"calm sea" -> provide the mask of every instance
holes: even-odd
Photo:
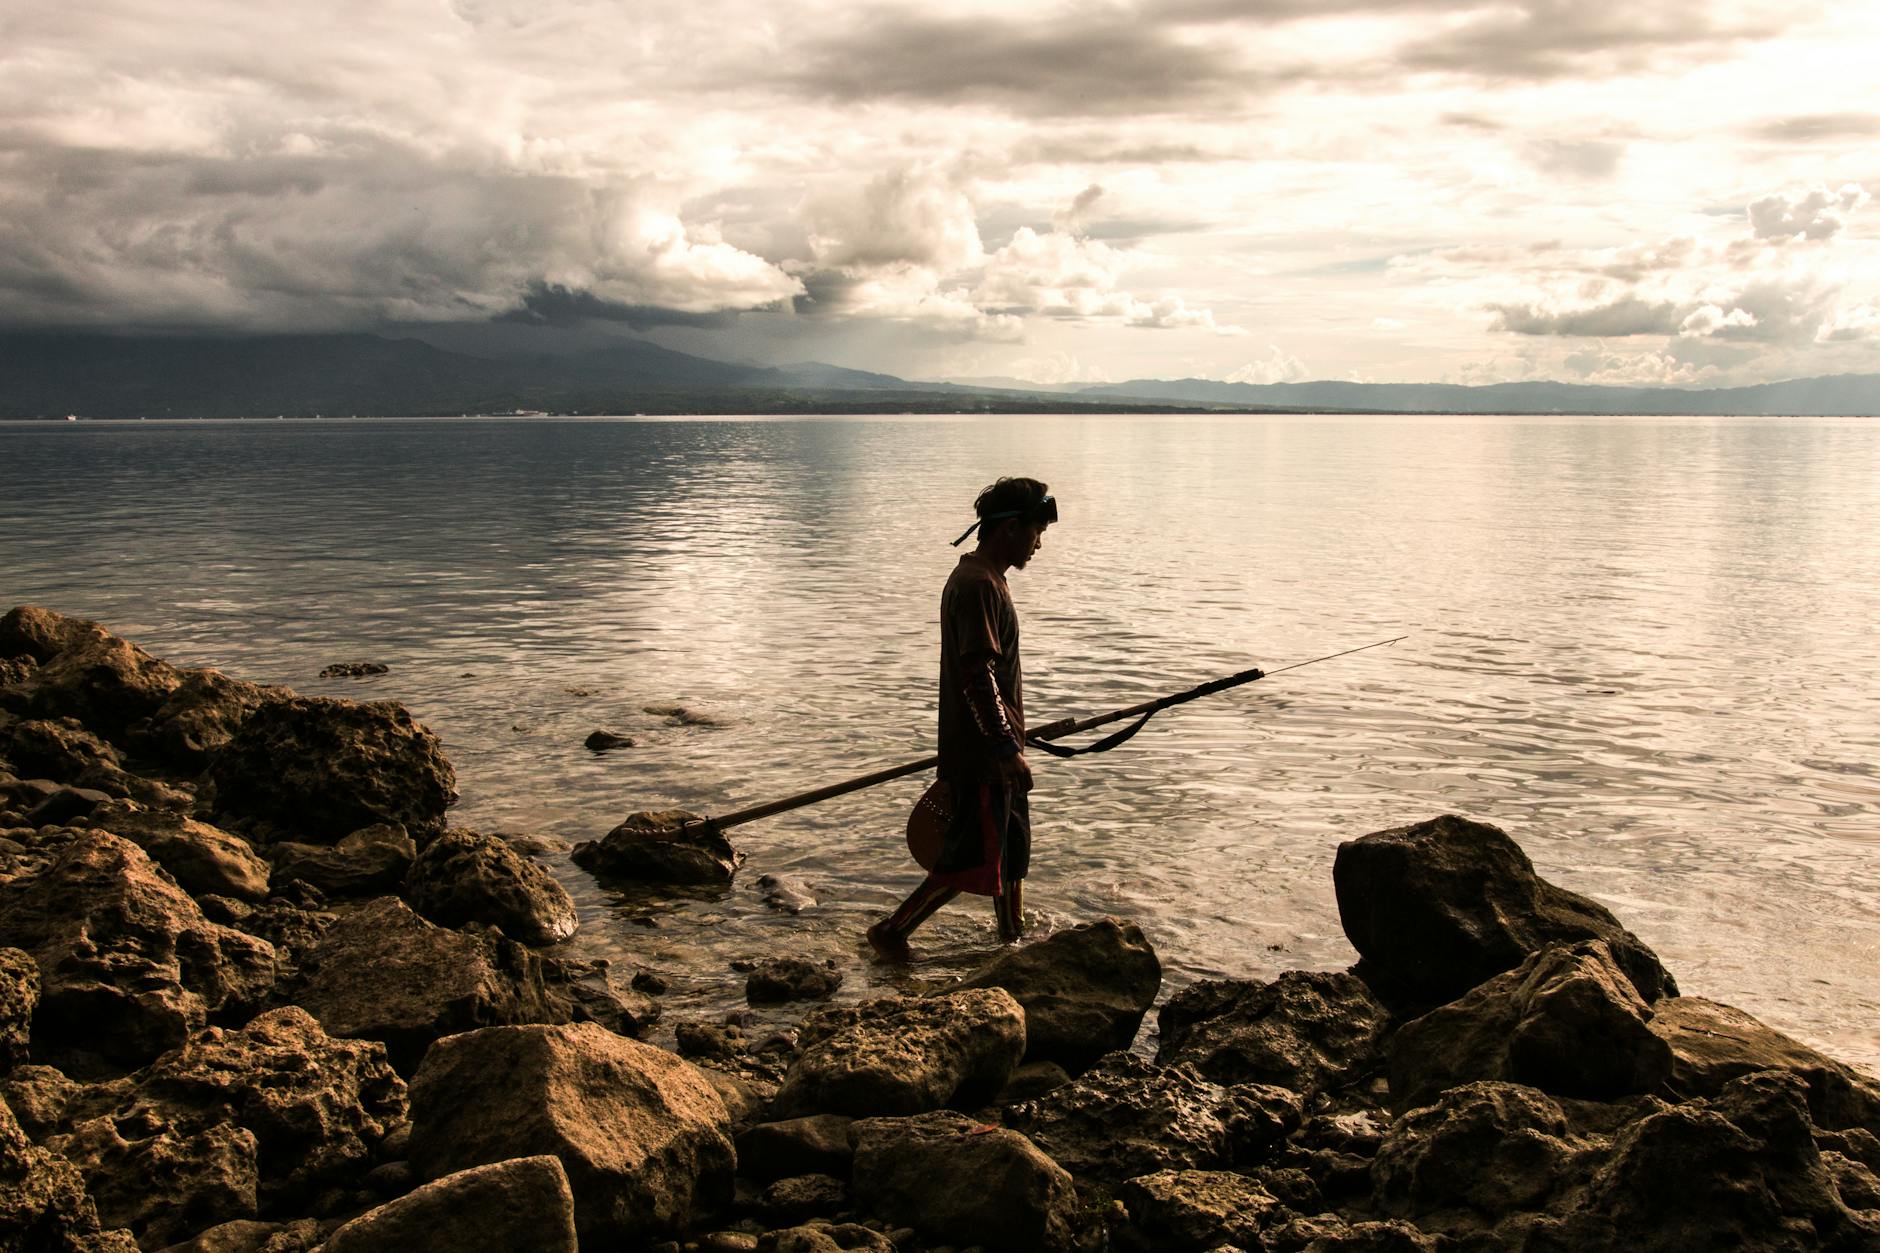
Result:
[[[1552,880],[1601,900],[1658,951],[1686,991],[1734,1003],[1851,1061],[1880,1066],[1880,422],[1863,420],[1480,417],[880,417],[802,420],[408,420],[0,424],[0,599],[94,617],[164,657],[315,693],[401,700],[442,736],[460,776],[462,824],[576,840],[597,837],[629,811],[677,805],[716,814],[931,752],[937,597],[977,488],[1002,472],[1047,479],[1063,511],[1032,568],[1014,574],[1033,720],[1098,712],[1254,665],[1270,668],[1407,632],[1401,644],[1293,672],[1164,714],[1125,749],[1077,762],[1039,761],[1032,913],[1044,929],[1111,912],[1140,921],[1168,966],[1167,984],[1349,964],[1330,881],[1337,842],[1449,811],[1502,825]],[[731,960],[786,952],[836,960],[854,997],[901,979],[864,961],[860,931],[915,881],[899,832],[922,781],[908,780],[737,830],[750,860],[732,890],[661,899],[603,891],[558,853],[549,858],[585,911],[579,948],[654,966],[672,977],[671,1016],[722,1014],[742,1002]],[[948,908],[917,939],[918,977],[964,969],[992,946],[990,909],[976,901]],[[765,872],[799,879],[820,904],[794,917],[767,909],[755,881]],[[319,680],[333,661],[383,661],[391,672],[374,680]],[[638,747],[595,756],[581,743],[597,727],[635,736]],[[645,708],[676,703],[712,716],[719,725],[677,725]]]

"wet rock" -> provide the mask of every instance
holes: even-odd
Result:
[[[102,764],[120,770],[122,763],[117,750],[90,733],[74,718],[22,720],[0,730],[0,754],[11,762],[15,770],[34,776],[43,776],[62,782],[71,782],[89,767]]]
[[[785,957],[764,959],[748,975],[745,988],[746,1000],[750,1005],[783,1003],[791,1001],[827,999],[842,985],[843,977],[830,960],[820,964],[803,959]]]
[[[129,727],[152,716],[182,682],[177,670],[91,621],[68,617],[33,606],[21,606],[0,619],[0,655],[30,654],[40,664],[25,680],[30,687],[29,708],[42,715],[75,717],[88,729],[107,740],[119,741]]]
[[[1423,823],[1376,832],[1340,845],[1334,863],[1334,884],[1343,928],[1362,958],[1355,970],[1388,997],[1424,1007],[1449,1002],[1483,981],[1519,965],[1531,953],[1549,945],[1603,939],[1645,1003],[1677,993],[1676,984],[1652,952],[1601,904],[1542,880],[1521,848],[1500,829],[1449,814]]]
[[[374,676],[388,673],[390,667],[382,663],[370,662],[343,662],[328,665],[319,672],[320,678],[338,678],[347,677],[354,678]]]
[[[765,874],[758,877],[757,884],[763,895],[763,901],[765,905],[780,912],[795,915],[815,906],[819,902],[804,882],[793,877]]]
[[[1347,973],[1288,971],[1269,984],[1256,981],[1206,981],[1188,987],[1164,1004],[1157,1017],[1161,1036],[1156,1060],[1165,1065],[1188,1061],[1205,1077],[1221,1083],[1270,1083],[1309,1096],[1357,1078],[1381,1061],[1381,1041],[1390,1014],[1361,980]]]
[[[185,669],[177,672],[178,684],[148,718],[127,730],[127,746],[191,774],[200,772],[253,712],[269,702],[291,698],[295,695],[290,689],[264,686],[230,677],[214,669]]]
[[[399,1073],[410,1075],[434,1039],[480,1027],[566,1020],[569,1011],[548,997],[541,961],[519,945],[502,938],[439,927],[419,917],[403,901],[388,896],[368,903],[328,927],[317,946],[307,954],[292,999],[315,1015],[331,1035],[382,1041]]]
[[[597,728],[584,739],[584,746],[590,750],[598,753],[620,748],[634,747],[637,743],[632,737]]]
[[[420,914],[443,926],[459,926],[476,921],[500,927],[507,936],[529,945],[549,945],[573,936],[579,919],[571,898],[546,868],[523,857],[498,837],[466,829],[450,829],[432,841],[419,854],[405,880],[402,894]]]
[[[4,1102],[0,1102],[0,1248],[32,1253],[135,1253],[137,1247],[128,1232],[101,1228],[97,1212],[77,1168],[57,1154],[30,1143]]]
[[[25,814],[24,821],[27,826],[39,828],[68,824],[89,816],[95,809],[110,802],[113,798],[110,794],[96,789],[66,786],[58,788]]]
[[[1161,1068],[1133,1055],[1119,1052],[1104,1058],[1096,1067],[1037,1101],[1006,1109],[1005,1124],[1024,1133],[1043,1151],[1080,1180],[1091,1179],[1114,1185],[1136,1176],[1174,1168],[1217,1168],[1229,1165],[1228,1133],[1220,1112],[1223,1089],[1204,1080],[1185,1064]]]
[[[758,1238],[752,1247],[759,1253],[896,1253],[897,1245],[882,1234],[860,1224],[813,1222],[804,1225],[767,1232]]]
[[[577,1248],[573,1197],[566,1172],[556,1156],[536,1155],[492,1163],[444,1176],[343,1225],[326,1240],[323,1253],[405,1253],[425,1249],[455,1250],[487,1249],[515,1253],[574,1253]]]
[[[643,707],[643,712],[654,716],[665,717],[671,724],[698,727],[720,727],[726,724],[726,719],[713,713],[679,704],[651,704]]]
[[[843,1178],[849,1177],[854,1153],[851,1118],[839,1115],[818,1115],[750,1126],[736,1137],[735,1146],[739,1173],[762,1184],[804,1172],[825,1174]]]
[[[606,960],[572,961],[543,957],[544,980],[552,998],[563,998],[569,1006],[567,1021],[594,1022],[613,1033],[640,1039],[662,1016],[660,1004],[632,987],[623,987],[615,978]]]
[[[37,966],[30,954],[17,948],[0,948],[0,1075],[4,1075],[27,1060],[31,1021],[40,998],[41,982]]]
[[[1004,987],[1026,1011],[1027,1060],[1052,1060],[1076,1074],[1110,1051],[1129,1048],[1160,987],[1161,962],[1138,926],[1115,918],[1105,918],[1055,933],[1033,943],[1008,950],[958,985],[965,988]]]
[[[1254,1249],[1264,1248],[1261,1231],[1284,1212],[1280,1202],[1253,1180],[1231,1172],[1200,1170],[1166,1170],[1126,1181],[1117,1194],[1129,1214],[1131,1228],[1123,1246],[1175,1253],[1210,1250],[1226,1246]]]
[[[577,1228],[584,1244],[641,1240],[676,1231],[696,1209],[728,1201],[734,1160],[725,1106],[695,1068],[663,1050],[621,1038],[591,1024],[489,1028],[451,1037],[432,1047],[412,1085],[411,1160],[421,1173],[432,1178],[489,1162],[546,1152],[560,1159],[572,1186]]]
[[[858,1205],[868,1213],[915,1228],[926,1240],[1022,1253],[1070,1248],[1075,1192],[1071,1177],[1019,1133],[980,1123],[954,1112],[933,1112],[906,1118],[870,1118],[856,1122],[852,1188]]]
[[[106,832],[81,833],[48,868],[0,885],[0,942],[31,952],[42,976],[41,1001],[34,1020],[34,1044],[55,1043],[101,1054],[117,1062],[135,1065],[175,1046],[216,1012],[240,1012],[257,1005],[276,980],[275,953],[266,941],[207,920],[195,903],[133,843]]]
[[[703,823],[702,817],[680,809],[633,813],[599,841],[577,843],[571,855],[576,864],[599,878],[678,884],[729,884],[744,857],[719,830]]]
[[[1552,1094],[1597,1100],[1657,1090],[1671,1074],[1671,1050],[1647,1025],[1653,1011],[1639,997],[1602,940],[1540,949],[1515,969],[1487,981],[1460,998],[1402,1026],[1389,1045],[1391,1100],[1400,1112],[1433,1099],[1445,1089],[1476,1080],[1500,1080],[1535,1087]]]
[[[1529,1246],[1606,1253],[1712,1249],[1868,1249],[1880,1247],[1880,1212],[1851,1209],[1836,1191],[1834,1178],[1811,1136],[1806,1085],[1797,1074],[1764,1070],[1730,1082],[1715,1098],[1670,1107],[1622,1129],[1610,1157],[1593,1176],[1582,1205],[1541,1228],[1549,1242],[1531,1241]]]
[[[311,884],[326,896],[339,898],[377,895],[397,891],[417,856],[417,847],[401,824],[376,824],[350,833],[331,846],[288,842],[276,843],[270,850],[273,883],[281,886],[296,880]]]
[[[141,1247],[160,1248],[190,1236],[203,1228],[234,1219],[253,1219],[257,1208],[257,1146],[253,1132],[226,1122],[194,1130],[181,1130],[148,1113],[145,1117],[92,1119],[47,1144],[80,1169],[104,1225],[128,1229]]]
[[[1658,1003],[1648,1025],[1651,1031],[1669,1046],[1671,1053],[1671,1090],[1683,1098],[1717,1096],[1729,1082],[1756,1071],[1774,1069],[1795,1073],[1806,1083],[1812,1118],[1821,1127],[1834,1130],[1858,1127],[1880,1134],[1880,1082],[1831,1059],[1731,1006],[1697,997],[1680,997]]]
[[[990,1099],[1003,1086],[1024,1052],[1025,1028],[1022,1008],[1003,989],[976,989],[927,998],[893,998],[820,1012],[802,1024],[799,1055],[787,1072],[772,1111],[779,1118],[816,1113],[842,1113],[854,1116],[914,1114],[953,1105],[969,1107]]]
[[[1427,1215],[1458,1211],[1463,1218],[1435,1225],[1447,1231],[1472,1218],[1478,1227],[1491,1226],[1507,1213],[1544,1210],[1590,1170],[1594,1144],[1576,1137],[1560,1104],[1538,1089],[1500,1082],[1479,1082],[1447,1090],[1436,1103],[1416,1109],[1392,1124],[1371,1166],[1377,1207],[1385,1215],[1419,1219],[1419,1225],[1428,1226]]]
[[[798,1223],[815,1216],[833,1216],[849,1207],[849,1188],[842,1179],[822,1174],[804,1174],[779,1179],[766,1186],[758,1198],[754,1208],[764,1222],[784,1224]]]
[[[283,1223],[248,1220],[233,1220],[200,1232],[190,1240],[172,1246],[161,1253],[308,1253],[321,1245],[325,1228],[312,1218]]]
[[[442,829],[445,810],[457,800],[454,773],[436,738],[397,703],[297,697],[268,702],[253,712],[212,760],[208,773],[217,814],[266,821],[311,843],[332,843],[361,828],[382,823],[399,823],[420,840]]]
[[[149,810],[133,801],[117,800],[95,807],[90,816],[92,826],[133,841],[175,878],[178,884],[193,896],[209,894],[256,902],[268,896],[269,867],[243,838],[176,812]]]

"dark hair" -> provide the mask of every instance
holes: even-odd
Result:
[[[974,503],[975,514],[983,520],[994,514],[1011,513],[1016,515],[984,523],[981,529],[982,537],[1008,522],[1020,520],[1045,499],[1049,492],[1046,483],[1027,477],[1002,477],[979,493]]]

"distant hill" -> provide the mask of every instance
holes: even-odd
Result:
[[[1880,416],[1880,375],[1845,375],[1719,390],[1614,388],[1555,383],[1517,383],[1483,386],[1322,382],[1258,385],[1191,379],[1038,389],[1004,378],[930,384],[810,361],[776,368],[714,361],[631,339],[578,355],[495,359],[448,351],[415,339],[361,334],[202,337],[16,332],[0,334],[0,418],[372,415],[444,415],[464,413],[788,413],[897,411],[1098,412],[1226,409],[1294,412],[1349,411],[1508,413],[1844,414]]]
[[[1113,400],[1140,399],[1164,403],[1402,412],[1747,415],[1880,415],[1880,375],[1838,375],[1735,388],[1689,389],[1596,386],[1550,382],[1526,382],[1476,386],[1429,384],[1384,384],[1329,381],[1270,384],[1226,383],[1200,379],[1148,380],[1084,387],[1076,395]]]

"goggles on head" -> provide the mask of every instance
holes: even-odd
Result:
[[[1011,518],[1022,518],[1026,521],[1046,525],[1058,522],[1058,512],[1054,497],[1047,494],[1033,506],[1023,509],[994,512],[979,519],[955,540],[951,542],[951,546],[957,547],[983,525]]]

